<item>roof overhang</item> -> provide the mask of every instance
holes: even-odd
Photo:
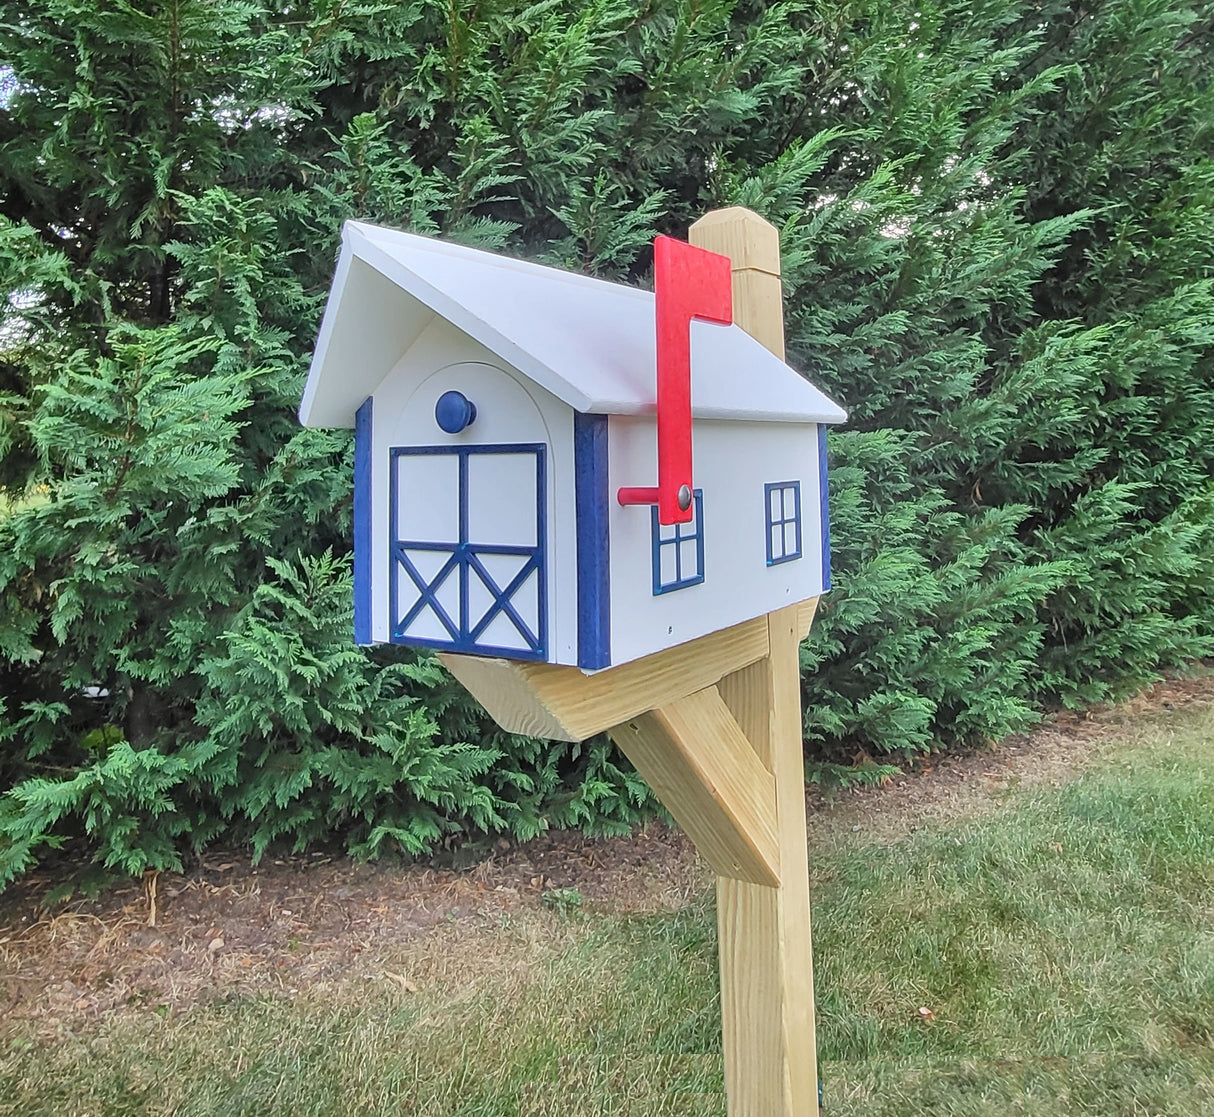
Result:
[[[353,427],[355,413],[438,314],[577,411],[604,414],[653,414],[656,405],[654,297],[647,291],[357,222],[346,222],[340,256],[300,409],[301,422],[312,427]],[[846,412],[739,327],[692,321],[692,415],[706,419],[840,423]]]

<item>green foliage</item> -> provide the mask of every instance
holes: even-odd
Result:
[[[300,430],[294,416],[343,219],[360,217],[644,284],[651,240],[719,204],[751,205],[782,229],[789,356],[851,409],[851,424],[831,438],[835,584],[803,651],[807,735],[819,779],[877,780],[902,758],[958,741],[983,741],[1027,725],[1045,704],[1098,702],[1214,648],[1214,159],[1209,10],[1138,0],[1026,8],[1009,0],[752,4],[742,0],[449,5],[352,0],[174,0],[131,7],[88,0],[0,1],[0,458],[0,838],[0,879],[24,870],[44,851],[77,842],[124,870],[170,865],[219,834],[254,846],[337,837],[356,853],[417,852],[488,831],[530,836],[550,825],[621,831],[652,805],[645,787],[602,739],[574,747],[505,735],[427,659],[349,645],[350,445],[345,433]]]
[[[805,653],[808,737],[820,741],[828,758],[912,752],[955,738],[982,740],[1025,724],[1043,703],[1085,704],[1119,695],[1165,668],[1211,653],[1214,613],[1209,591],[1214,418],[1211,378],[1212,95],[1208,54],[1198,47],[1212,14],[1113,1],[1088,12],[1064,5],[1024,11],[1013,5],[848,5],[841,9],[819,116],[849,139],[807,177],[773,163],[729,168],[726,191],[766,210],[784,231],[791,354],[851,406],[851,426],[832,441],[836,591],[826,600]]]
[[[580,891],[576,888],[552,888],[544,891],[541,897],[542,903],[547,907],[562,914],[569,915],[583,906],[584,899]]]

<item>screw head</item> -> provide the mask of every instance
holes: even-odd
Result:
[[[684,484],[679,488],[677,496],[677,500],[680,510],[686,511],[690,507],[692,500],[692,490],[688,485]]]

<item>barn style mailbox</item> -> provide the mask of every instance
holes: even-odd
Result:
[[[807,869],[796,648],[830,579],[825,426],[846,418],[842,410],[782,360],[778,235],[756,215],[737,209],[710,214],[691,230],[698,246],[658,237],[653,293],[364,223],[349,221],[300,411],[305,426],[354,428],[355,638],[359,644],[392,643],[432,648],[506,729],[573,740],[608,729],[718,873],[727,1087],[732,1116],[816,1113]]]
[[[345,227],[342,253],[300,414],[305,425],[356,428],[356,560],[357,642],[410,644],[464,653],[555,663],[595,670],[626,662],[819,594],[828,585],[824,427],[844,418],[838,407],[738,326],[690,322],[691,503],[687,523],[662,524],[657,504],[620,504],[619,490],[654,483],[658,463],[655,296],[648,292],[353,221]]]

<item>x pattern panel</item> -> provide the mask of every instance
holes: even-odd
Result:
[[[460,447],[412,447],[391,449],[391,488],[392,529],[390,587],[391,642],[522,659],[546,660],[545,449],[543,443]],[[494,475],[509,477],[511,489],[503,493]]]

